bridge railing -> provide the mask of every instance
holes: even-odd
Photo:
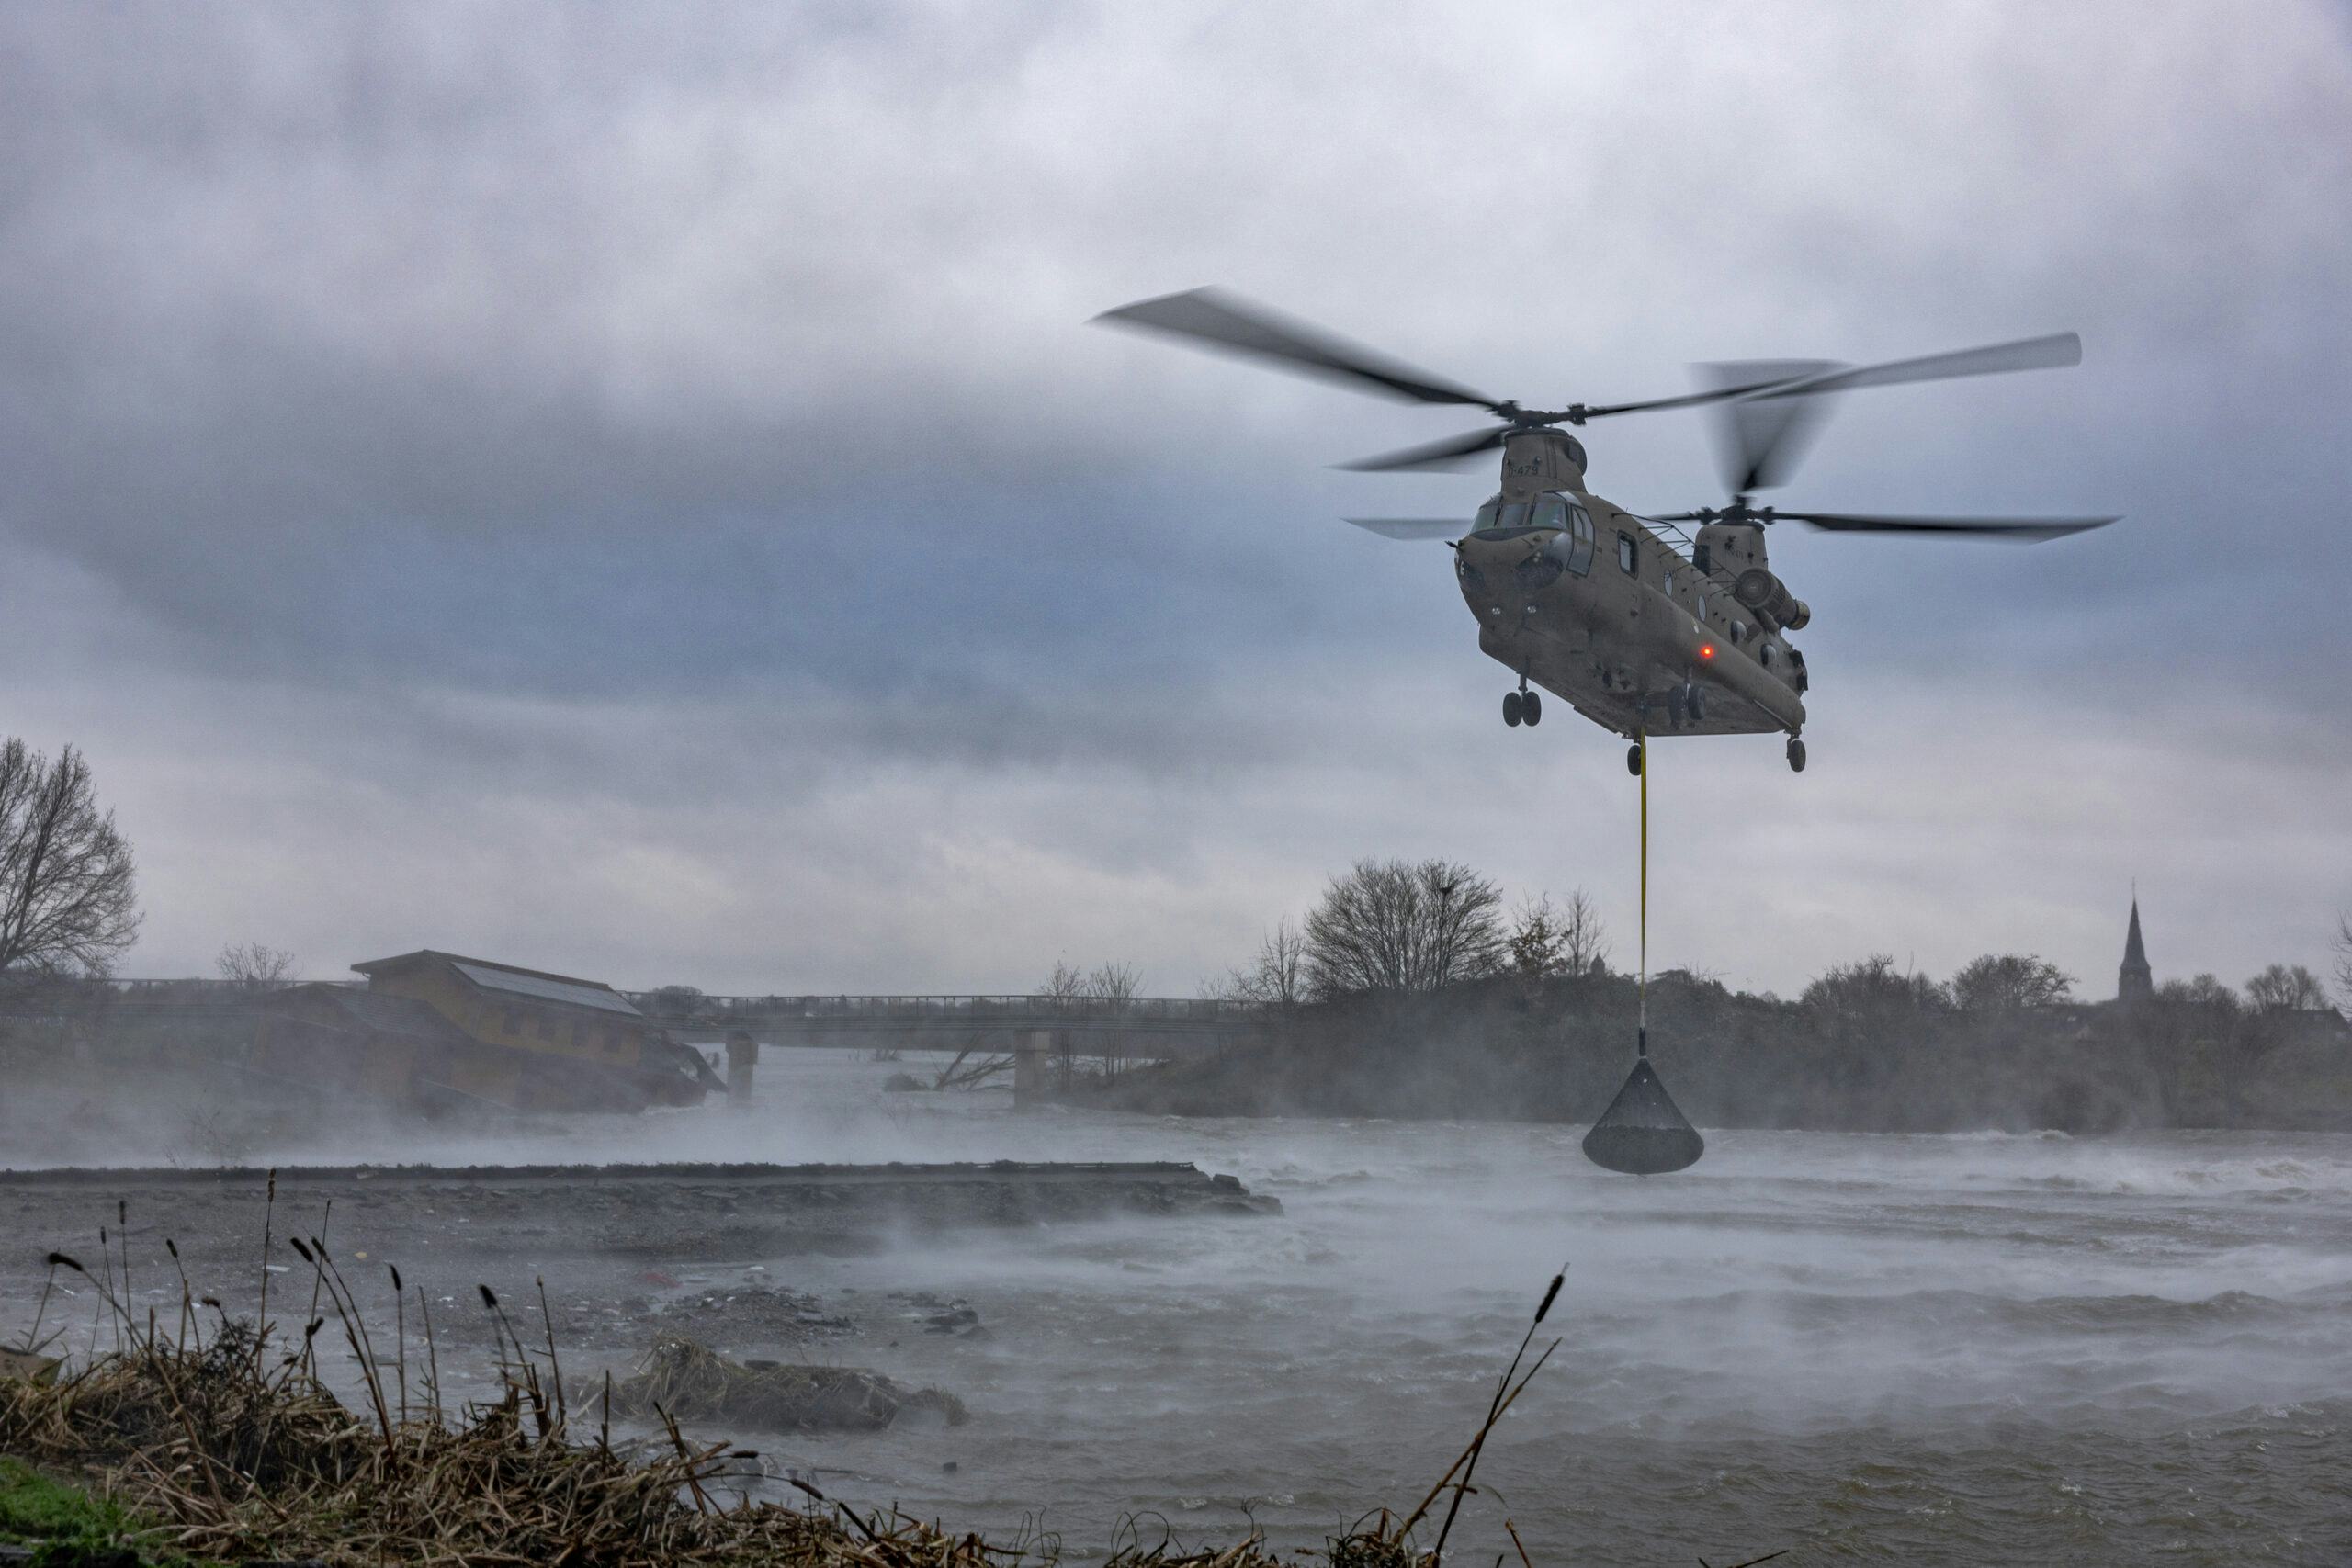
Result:
[[[1262,1019],[1259,1004],[1212,998],[1074,997],[1035,994],[833,994],[683,997],[658,991],[621,993],[651,1020],[710,1025],[736,1021],[879,1022],[896,1021],[985,1025],[1016,1020],[1048,1027],[1056,1021],[1095,1025],[1124,1023],[1160,1027],[1238,1028]]]
[[[1057,1021],[1098,1026],[1128,1023],[1143,1027],[1240,1028],[1266,1018],[1262,1004],[1218,998],[1078,997],[1050,994],[808,994],[712,995],[687,992],[683,987],[619,992],[652,1021],[719,1025],[739,1021],[880,1022],[898,1020],[980,1026],[1017,1020],[1049,1028]],[[245,981],[213,977],[107,979],[47,982],[44,989],[51,995],[108,996],[141,1001],[220,1000],[313,983],[364,988],[366,980],[300,981]]]

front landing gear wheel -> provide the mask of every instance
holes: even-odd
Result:
[[[1539,693],[1531,690],[1521,694],[1512,694],[1521,696],[1521,720],[1526,726],[1532,727],[1539,723],[1542,716],[1542,705]]]
[[[1803,739],[1792,737],[1787,743],[1786,755],[1788,764],[1792,772],[1801,773],[1804,770],[1806,760],[1806,750]]]
[[[1503,719],[1507,726],[1516,727],[1526,721],[1524,715],[1524,702],[1521,693],[1514,691],[1506,694],[1503,699],[1502,709]]]
[[[1643,772],[1643,746],[1638,743],[1629,747],[1626,761],[1629,773],[1639,777]]]

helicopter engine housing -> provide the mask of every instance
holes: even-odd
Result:
[[[1804,626],[1810,620],[1810,607],[1792,593],[1785,583],[1768,569],[1762,567],[1753,567],[1740,572],[1735,581],[1734,591],[1738,602],[1769,625],[1779,629],[1796,630]]]

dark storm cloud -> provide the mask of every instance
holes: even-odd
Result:
[[[1816,753],[1966,819],[1967,793],[1920,756],[1975,726],[1959,761],[2091,774],[2125,754],[2114,724],[2159,723],[2159,772],[2215,766],[2198,735],[2273,721],[2301,735],[2293,777],[2324,780],[2352,754],[2334,558],[2336,426],[2351,395],[2348,85],[2342,32],[2324,15],[2278,7],[2216,32],[2203,10],[1721,8],[1397,13],[848,6],[648,13],[529,7],[18,9],[0,23],[0,535],[18,558],[11,700],[75,738],[159,767],[145,689],[167,675],[217,737],[207,788],[245,754],[320,775],[269,820],[347,818],[360,799],[466,853],[517,836],[507,806],[648,857],[600,898],[662,915],[653,948],[754,980],[843,908],[873,908],[870,959],[827,938],[789,963],[813,984],[1012,983],[1110,906],[1139,911],[1120,939],[1180,988],[1358,852],[1485,852],[1518,886],[1598,880],[1606,863],[1550,835],[1527,854],[1490,804],[1605,786],[1605,738],[1573,730],[1501,753],[1483,665],[1435,556],[1354,536],[1339,513],[1467,511],[1483,478],[1375,480],[1316,467],[1456,426],[1082,326],[1121,299],[1219,278],[1507,396],[1603,399],[1677,390],[1684,359],[1803,352],[1866,359],[2073,326],[2087,342],[2082,370],[1849,398],[1788,500],[1826,507],[2125,511],[2126,525],[2036,550],[1957,549],[1777,536],[1774,551],[1815,607]],[[1716,498],[1697,421],[1677,414],[1587,432],[1602,492],[1657,510]],[[1831,931],[1705,938],[1776,983],[1916,919],[1895,874],[1838,874]],[[184,968],[270,904],[195,856],[149,931],[154,964]],[[909,908],[943,862],[900,852],[907,819],[1035,935],[985,943]],[[2188,792],[2120,804],[2116,852],[2062,897],[2102,898],[2181,818]],[[1762,835],[1792,881],[1845,863],[1821,787]],[[281,863],[267,887],[332,942],[358,941],[316,856]],[[823,894],[774,910],[769,951],[730,937],[729,901],[837,860]],[[516,911],[484,937],[622,959],[622,942]],[[157,792],[147,841],[199,829]],[[2308,910],[2245,939],[2278,946]],[[448,918],[422,890],[401,919]],[[2019,843],[2067,818],[2049,801]]]

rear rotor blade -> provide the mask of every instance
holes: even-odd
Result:
[[[1494,399],[1273,312],[1223,290],[1205,288],[1140,301],[1102,313],[1094,321],[1187,338],[1328,378],[1352,383],[1410,400],[1498,407]]]
[[[1401,540],[1453,540],[1461,538],[1472,531],[1472,524],[1460,519],[1438,518],[1351,518],[1345,522],[1390,538]]]
[[[2100,527],[2118,520],[2116,516],[1978,518],[1911,516],[1791,512],[1774,508],[1771,514],[1775,520],[1802,522],[1825,531],[1856,533],[1890,533],[1904,532],[2007,538],[2021,542],[2037,542]]]
[[[1738,497],[1784,483],[1803,457],[1827,410],[1827,402],[1816,398],[1747,398],[1718,408],[1714,432],[1720,469],[1728,493]],[[1792,359],[1706,363],[1692,367],[1709,389],[1801,380],[1845,368],[1838,361]]]
[[[2035,369],[2071,367],[2081,363],[2080,336],[2070,332],[1843,370],[1787,384],[1759,394],[1764,399],[1778,399],[1879,386]]]
[[[1476,455],[1501,447],[1511,427],[1498,426],[1336,466],[1353,471],[1396,471],[1450,468]]]

